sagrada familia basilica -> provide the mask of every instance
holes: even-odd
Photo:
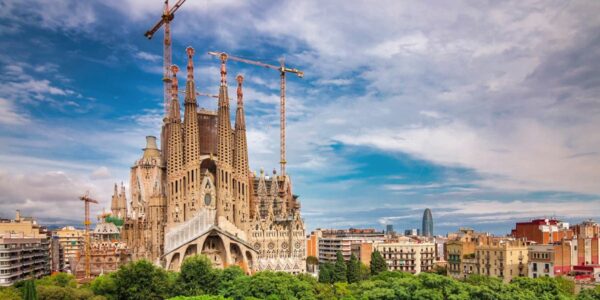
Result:
[[[187,73],[182,121],[178,89],[177,66],[172,67],[171,89],[172,99],[162,126],[160,150],[157,145],[155,136],[148,136],[141,158],[130,168],[130,200],[128,209],[125,188],[115,189],[111,209],[113,215],[125,219],[120,236],[131,250],[133,259],[147,259],[168,269],[177,271],[186,257],[203,253],[218,267],[238,265],[248,273],[264,270],[273,270],[297,273],[305,272],[305,227],[300,215],[300,205],[297,198],[292,192],[290,176],[274,173],[270,177],[261,170],[259,176],[250,172],[243,97],[243,76],[237,76],[237,106],[235,112],[235,126],[231,126],[230,108],[227,82],[226,55],[221,56],[221,78],[217,112],[198,108],[194,78],[193,49],[187,48]]]

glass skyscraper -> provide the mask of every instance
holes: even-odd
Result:
[[[422,225],[422,235],[425,236],[429,237],[433,236],[433,220],[431,211],[428,207],[424,212],[423,214]]]

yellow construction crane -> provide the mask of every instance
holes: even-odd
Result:
[[[88,279],[91,277],[91,250],[90,233],[89,235],[91,222],[90,219],[90,212],[89,207],[90,203],[98,204],[99,202],[89,197],[89,191],[84,195],[78,198],[85,203],[85,218],[84,222],[85,228],[85,243],[84,247],[85,261],[85,278]]]
[[[280,60],[280,65],[278,66],[233,56],[223,52],[216,52],[212,51],[207,53],[218,58],[224,55],[228,59],[240,62],[263,67],[279,71],[280,73],[280,149],[280,160],[281,174],[285,175],[286,156],[285,131],[286,119],[285,114],[286,92],[286,73],[291,73],[296,74],[299,78],[304,78],[304,72],[294,68],[287,68],[283,59]]]
[[[149,30],[144,35],[150,40],[156,32],[164,25],[164,36],[163,71],[164,107],[166,117],[169,115],[170,104],[170,85],[171,78],[170,68],[172,64],[171,35],[170,30],[170,23],[174,18],[174,14],[186,0],[178,0],[176,4],[171,8],[169,8],[168,0],[165,0],[163,14],[158,22]]]

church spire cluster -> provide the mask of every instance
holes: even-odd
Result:
[[[178,78],[179,67],[172,65],[170,74],[171,90],[169,113],[164,120],[161,136],[162,150],[157,149],[155,139],[151,136],[142,156],[131,169],[131,211],[127,217],[122,236],[132,248],[135,258],[147,258],[160,263],[172,270],[178,270],[183,259],[192,252],[196,254],[209,253],[212,261],[216,266],[239,265],[249,272],[266,269],[299,273],[305,269],[305,229],[295,197],[291,192],[291,183],[288,176],[275,175],[267,176],[262,171],[260,177],[251,174],[249,165],[243,87],[245,78],[241,75],[236,76],[237,98],[233,128],[227,80],[227,54],[220,54],[220,80],[217,111],[198,109],[197,95],[194,68],[194,48],[188,47],[185,52],[187,57],[183,108],[180,108]],[[115,187],[114,207],[115,213],[123,215],[128,213],[119,210],[125,203],[124,192]],[[220,246],[225,241],[226,249]]]

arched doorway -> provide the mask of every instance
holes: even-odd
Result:
[[[238,244],[234,243],[230,243],[230,251],[231,259],[232,263],[241,267],[244,269],[244,261],[243,263],[244,258],[241,250]]]
[[[254,269],[254,261],[252,255],[250,251],[246,251],[246,257],[248,268],[247,273],[250,274],[251,274]]]
[[[175,253],[172,257],[170,262],[168,266],[168,270],[175,271],[179,270],[180,259],[180,255],[179,253]]]
[[[185,254],[183,258],[182,262],[186,260],[185,259],[191,256],[193,256],[197,254],[197,245],[195,244],[190,244],[192,245],[188,245],[188,246],[186,249]]]
[[[218,268],[222,268],[226,267],[227,263],[226,256],[226,251],[225,246],[223,240],[217,234],[207,237],[202,247],[201,253],[206,255],[212,262],[214,266]]]

